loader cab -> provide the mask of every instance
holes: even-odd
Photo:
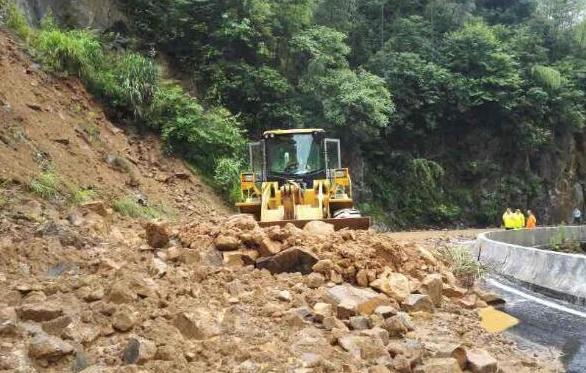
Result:
[[[276,181],[280,184],[290,180],[294,180],[311,187],[313,180],[326,178],[329,170],[340,168],[340,150],[339,140],[325,138],[325,131],[321,129],[300,129],[298,130],[282,130],[266,131],[260,142],[250,144],[250,164],[253,171],[256,175],[255,179],[265,181]]]

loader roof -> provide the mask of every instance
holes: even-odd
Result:
[[[277,135],[296,134],[308,134],[317,132],[321,132],[322,133],[326,131],[322,129],[310,128],[305,128],[303,129],[293,129],[281,130],[281,129],[265,131],[262,136],[265,137],[268,135]]]

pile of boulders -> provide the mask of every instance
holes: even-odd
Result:
[[[476,372],[492,372],[497,370],[496,361],[485,350],[468,349],[458,345],[430,359],[423,360],[423,349],[396,343],[415,329],[410,315],[432,314],[445,304],[472,309],[487,306],[486,300],[497,299],[493,295],[460,287],[457,280],[442,262],[426,249],[416,246],[404,248],[381,234],[345,230],[334,232],[333,226],[323,222],[311,222],[302,230],[291,224],[261,229],[251,216],[237,215],[215,225],[194,225],[185,227],[178,234],[183,245],[193,250],[201,249],[205,252],[213,248],[222,255],[223,265],[230,267],[253,266],[275,274],[296,272],[304,275],[305,285],[311,289],[323,289],[322,298],[310,307],[292,308],[283,319],[292,326],[314,323],[330,333],[332,343],[336,344],[356,358],[392,368],[400,372],[425,371],[439,371],[456,372],[466,368]],[[280,299],[287,299],[288,295],[282,295]]]

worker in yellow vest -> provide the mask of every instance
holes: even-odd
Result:
[[[506,230],[510,230],[515,228],[514,217],[514,215],[511,209],[512,208],[507,208],[505,212],[502,217],[503,223]]]
[[[525,217],[523,213],[522,213],[520,209],[516,209],[515,213],[514,214],[514,229],[521,229],[525,227]]]

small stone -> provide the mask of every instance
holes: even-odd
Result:
[[[184,248],[176,246],[170,246],[166,251],[167,260],[169,261],[176,262],[183,261],[185,250]]]
[[[308,368],[314,368],[318,367],[321,363],[322,357],[314,353],[303,353],[301,357],[303,367]]]
[[[167,223],[161,222],[150,222],[145,225],[146,240],[149,245],[154,248],[163,248],[169,243],[170,239],[171,231]]]
[[[333,283],[337,284],[341,284],[345,281],[344,280],[341,274],[338,272],[334,270],[331,270],[330,275],[330,279]]]
[[[458,373],[462,372],[458,363],[456,359],[452,358],[431,358],[421,367],[423,372],[428,373]]]
[[[384,325],[384,329],[388,332],[390,337],[396,337],[405,335],[408,331],[408,328],[403,321],[399,316],[393,316],[385,320]]]
[[[333,315],[333,307],[331,304],[319,302],[314,305],[313,309],[316,319],[318,322],[322,322],[325,318],[330,317]]]
[[[357,285],[363,287],[367,287],[369,284],[368,271],[364,269],[360,269],[356,275],[356,279]]]
[[[304,231],[313,235],[327,235],[333,233],[334,233],[335,229],[333,224],[331,224],[321,221],[311,221],[306,224],[303,229]]]
[[[174,326],[182,333],[180,334],[189,339],[203,340],[220,334],[220,329],[216,321],[205,309],[196,309],[191,312],[183,312],[178,314],[175,318]]]
[[[374,281],[370,283],[370,286],[384,293],[390,297],[398,301],[402,301],[410,295],[411,291],[409,280],[406,276],[400,273],[390,272],[385,272],[379,278]]]
[[[389,355],[384,345],[380,339],[367,336],[347,335],[338,338],[338,343],[342,348],[350,353],[355,359],[376,359],[385,358],[390,361]]]
[[[337,309],[337,314],[340,319],[345,319],[360,314],[366,316],[372,314],[377,307],[381,305],[388,305],[389,301],[387,297],[368,288],[359,288],[346,284],[341,285],[337,285],[327,289],[325,296],[329,303],[336,305]]]
[[[349,318],[350,325],[353,330],[364,330],[369,329],[369,320],[367,317],[361,316],[354,316]]]
[[[242,267],[255,264],[255,260],[259,257],[258,251],[254,250],[244,249],[239,250],[223,252],[223,262],[225,266],[234,267]]]
[[[325,282],[325,278],[321,273],[313,272],[311,273],[305,277],[305,283],[307,287],[311,289],[315,289],[321,287]]]
[[[79,350],[75,352],[74,360],[72,364],[72,369],[73,373],[78,373],[84,371],[87,367],[88,369],[89,364],[87,355],[83,352],[83,351]]]
[[[278,299],[282,301],[290,302],[292,299],[291,293],[289,291],[285,290],[284,291],[280,291],[277,296],[277,300]]]
[[[59,336],[62,334],[64,329],[72,323],[72,320],[70,316],[62,316],[55,319],[48,321],[42,323],[42,329],[50,335]]]
[[[437,266],[438,262],[434,255],[429,251],[421,246],[417,246],[417,249],[422,259],[428,264],[432,266]]]
[[[87,293],[83,295],[83,299],[87,302],[94,302],[103,299],[105,295],[104,293],[104,289],[103,287],[99,285],[89,289]]]
[[[467,292],[467,290],[463,288],[458,287],[447,284],[443,284],[442,291],[443,295],[447,296],[449,298],[460,298],[465,296]]]
[[[127,306],[123,306],[115,312],[113,316],[112,327],[117,330],[124,332],[128,331],[133,328],[137,320],[133,309]]]
[[[375,309],[374,313],[380,316],[384,319],[388,318],[397,314],[398,311],[393,307],[391,306],[380,306]]]
[[[475,294],[469,294],[461,298],[457,299],[456,303],[462,307],[468,309],[472,309],[476,307],[476,305],[478,298]]]
[[[298,308],[292,309],[286,312],[283,318],[286,323],[293,327],[304,327],[308,322],[312,321],[313,317],[313,312],[309,308],[305,307],[300,307]]]
[[[312,270],[318,273],[320,273],[324,275],[329,274],[332,269],[333,271],[334,265],[331,259],[324,259],[320,260],[313,265]]]
[[[240,242],[236,237],[227,235],[220,235],[215,239],[214,244],[216,249],[220,251],[233,251],[238,249],[240,245]]]
[[[471,349],[466,351],[466,356],[468,363],[468,368],[474,373],[492,373],[497,372],[498,368],[498,364],[497,360],[490,355],[486,350],[480,349]]]
[[[272,256],[278,253],[282,250],[281,244],[279,242],[271,240],[270,238],[266,237],[264,237],[261,241],[259,246],[258,247],[258,251],[262,257],[267,257]]]
[[[422,285],[425,292],[430,298],[434,306],[439,307],[441,306],[442,298],[443,283],[442,278],[440,274],[431,274],[426,276],[422,282]]]
[[[160,278],[162,277],[166,274],[168,266],[167,265],[164,261],[159,258],[153,258],[151,264],[150,269],[150,273],[154,276]]]
[[[17,308],[16,311],[20,319],[25,320],[30,320],[38,322],[48,321],[56,318],[62,315],[63,311],[61,307],[57,305],[51,303],[43,302],[45,303],[27,304]]]
[[[56,337],[40,334],[33,338],[29,345],[29,357],[37,359],[42,359],[55,360],[72,353],[74,349],[70,344]]]
[[[137,299],[138,297],[135,291],[131,290],[128,283],[124,282],[115,282],[111,287],[108,293],[107,301],[112,303],[117,304],[131,303]]]
[[[474,289],[475,292],[482,301],[486,302],[487,305],[500,305],[505,304],[505,300],[497,295],[497,294],[479,289]]]
[[[337,329],[346,331],[349,329],[348,328],[342,321],[338,319],[334,316],[328,316],[324,317],[322,321],[321,321],[324,328],[324,329],[329,330]]]
[[[410,294],[405,300],[402,304],[402,307],[409,312],[424,312],[433,313],[433,303],[428,295],[418,294]]]
[[[125,364],[142,364],[155,358],[157,352],[157,348],[154,342],[143,338],[131,338],[128,342],[123,352],[122,359]]]
[[[15,336],[18,334],[17,321],[17,315],[15,309],[12,307],[5,307],[0,310],[0,336]]]
[[[375,328],[360,331],[360,335],[367,335],[373,337],[379,338],[383,343],[384,345],[388,344],[390,339],[389,332],[386,330],[382,328],[378,327],[373,327]]]

